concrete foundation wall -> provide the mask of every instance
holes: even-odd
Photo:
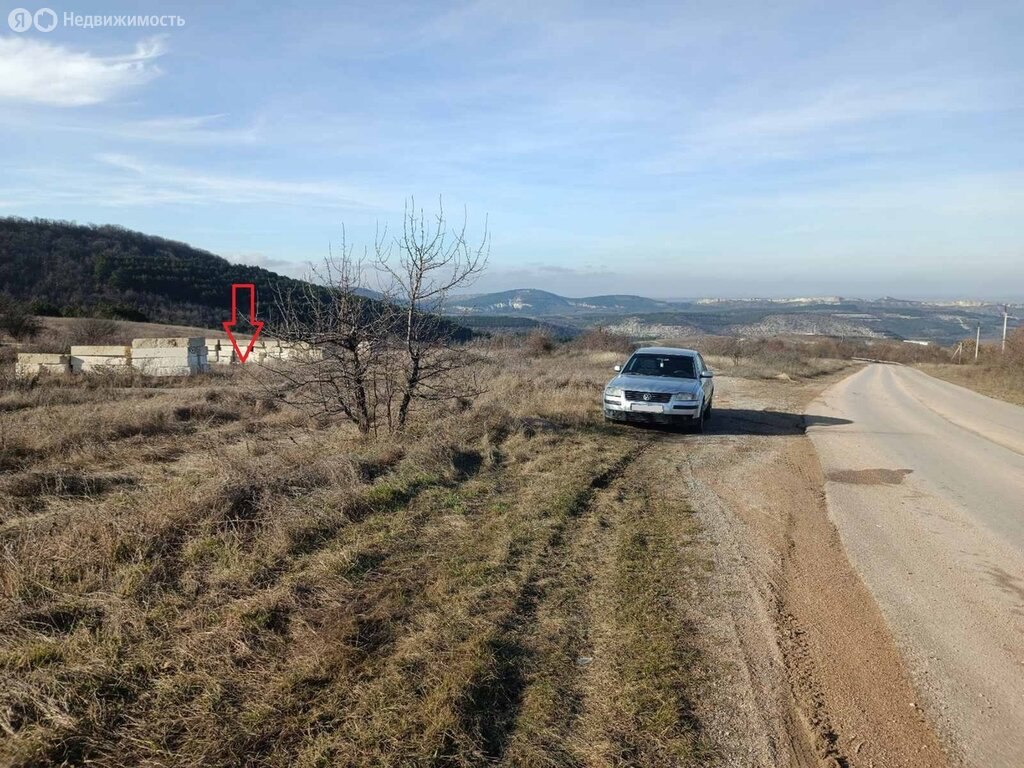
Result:
[[[196,349],[206,346],[206,340],[202,337],[155,337],[153,338],[144,338],[134,339],[132,343],[132,349],[143,348],[151,349],[156,348],[167,348],[171,349],[178,348]]]
[[[208,370],[208,357],[205,343],[177,346],[139,347],[133,345],[131,359],[132,367],[145,375],[162,376],[188,376]]]
[[[104,357],[89,357],[71,356],[71,368],[73,373],[104,372],[117,372],[130,370],[131,366],[130,360],[126,358]]]
[[[88,372],[113,372],[122,371],[130,367],[130,356],[131,348],[127,346],[104,346],[79,345],[71,347],[70,363],[73,372],[77,373]]]
[[[29,378],[42,374],[100,373],[104,372],[137,371],[143,375],[164,376],[188,376],[209,370],[212,365],[238,365],[238,356],[229,340],[197,337],[172,337],[168,338],[142,338],[133,340],[131,346],[72,346],[70,355],[34,353],[19,353],[15,367],[16,377]],[[267,361],[301,361],[322,358],[322,351],[307,344],[260,339],[254,344],[248,360],[257,364]],[[241,339],[236,341],[243,352],[248,344],[248,339]]]
[[[71,373],[70,356],[59,354],[27,353],[19,353],[15,365],[15,375],[19,378],[33,378],[40,375],[67,375]]]

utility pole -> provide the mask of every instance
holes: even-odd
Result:
[[[976,363],[978,360],[980,344],[980,323],[977,328],[976,339],[975,353],[974,358]]]
[[[1005,355],[1006,340],[1007,332],[1008,310],[1008,304],[1004,304],[1004,320],[1003,325],[1002,336],[1001,353]]]

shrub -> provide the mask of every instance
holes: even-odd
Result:
[[[533,356],[547,355],[554,351],[556,345],[555,342],[549,334],[543,331],[533,331],[526,337],[525,346],[527,353]]]
[[[636,346],[628,337],[613,333],[604,328],[592,328],[573,341],[573,346],[586,351],[604,351],[628,354],[632,353]]]
[[[0,330],[17,341],[30,339],[37,335],[41,327],[39,322],[35,316],[31,314],[27,305],[18,302],[8,297],[0,297]]]
[[[114,344],[124,340],[121,331],[120,325],[115,320],[104,318],[87,318],[75,323],[70,333],[70,343],[76,345],[95,345]]]

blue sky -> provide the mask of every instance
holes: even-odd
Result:
[[[178,14],[186,24],[168,28],[58,28],[16,33],[4,22],[15,3],[0,7],[0,215],[36,216],[121,225],[191,243],[232,259],[297,274],[340,239],[343,225],[350,243],[371,243],[377,222],[395,223],[409,195],[429,209],[441,194],[451,215],[468,210],[470,232],[479,232],[487,214],[492,237],[490,268],[477,290],[539,287],[570,295],[629,292],[661,297],[837,294],[870,296],[1022,298],[1024,286],[1024,4],[1008,3],[513,3],[104,3],[48,6],[62,14]]]

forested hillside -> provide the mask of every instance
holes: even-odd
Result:
[[[232,282],[255,283],[258,294],[268,302],[278,286],[283,288],[299,282],[258,267],[234,265],[223,258],[185,244],[112,226],[84,226],[67,222],[36,219],[0,218],[0,292],[29,303],[37,314],[69,316],[101,316],[217,328],[227,317]]]

